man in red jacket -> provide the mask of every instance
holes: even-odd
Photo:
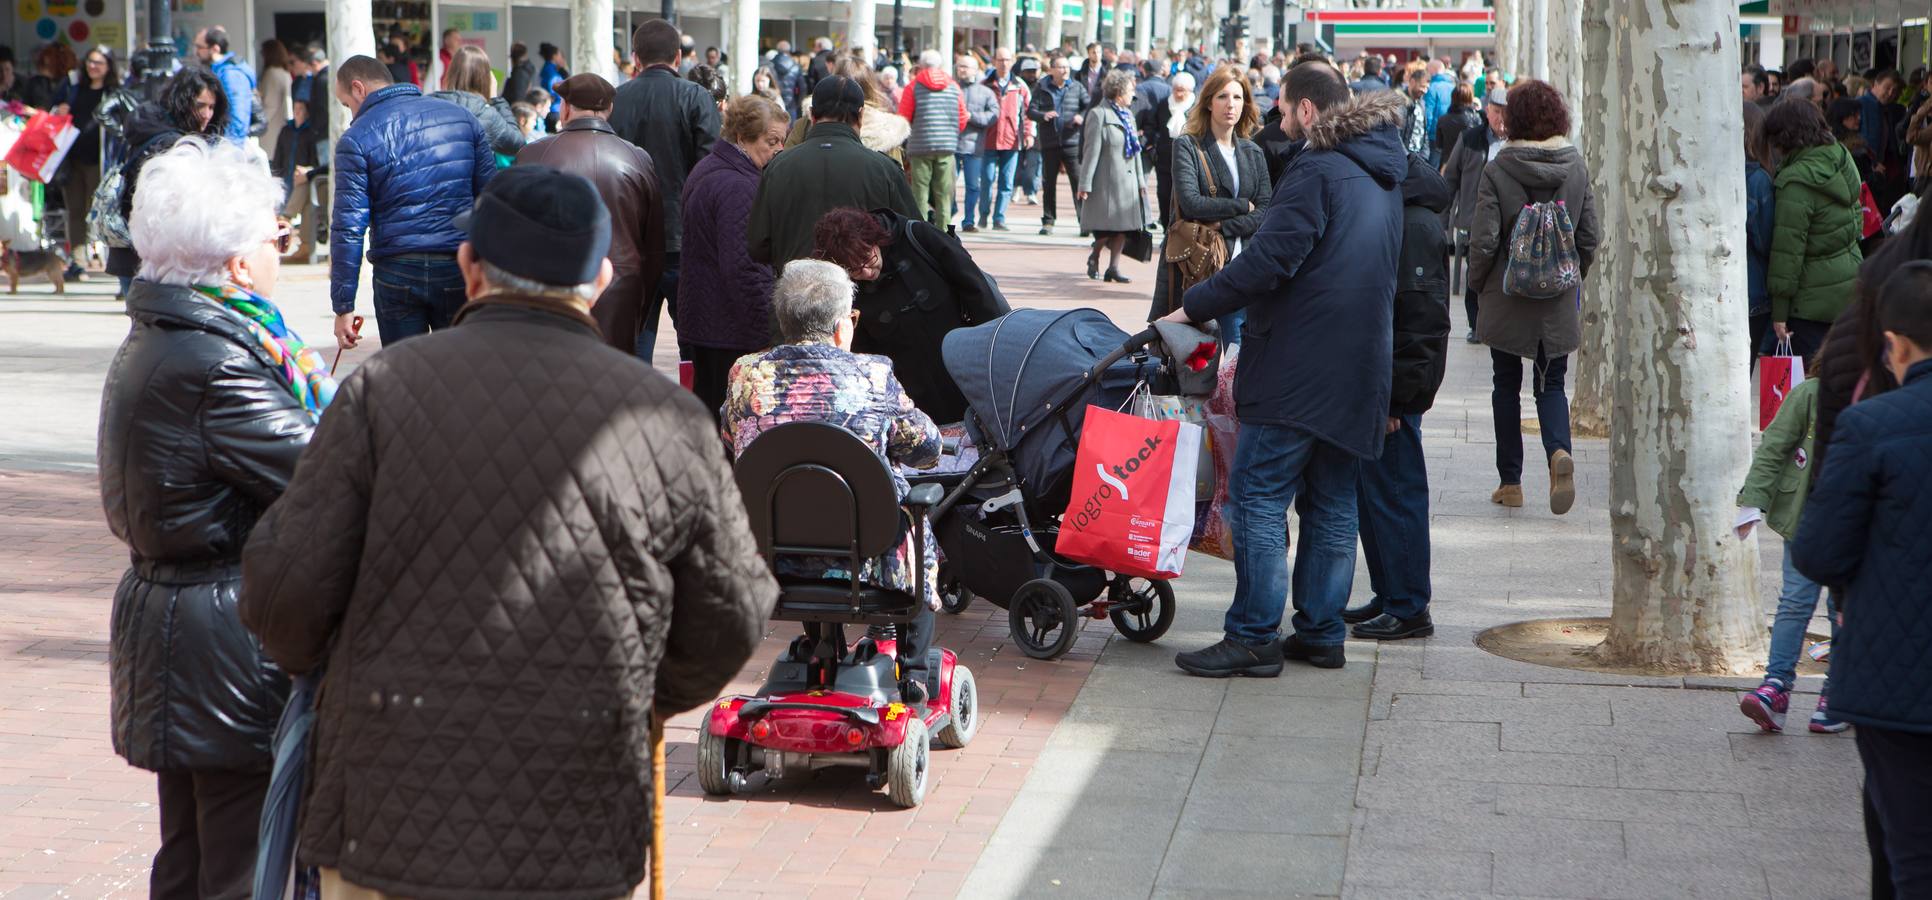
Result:
[[[963,91],[946,72],[944,56],[937,50],[928,49],[920,54],[918,68],[911,84],[901,92],[898,111],[912,126],[906,148],[912,191],[919,216],[943,231],[948,226],[953,193],[953,160],[959,138],[968,123]]]
[[[1028,123],[1025,116],[1030,90],[1014,68],[1015,54],[1009,46],[996,49],[993,58],[993,69],[984,82],[999,99],[999,116],[986,130],[983,151],[986,155],[985,176],[987,193],[995,197],[991,228],[996,231],[1008,231],[1005,221],[1007,207],[1014,189],[1020,155],[1028,142]],[[993,193],[993,183],[997,177],[997,194]]]

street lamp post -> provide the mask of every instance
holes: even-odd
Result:
[[[893,0],[893,7],[891,33],[892,55],[895,60],[904,55],[903,30],[903,0]]]
[[[662,0],[661,5],[661,17],[668,22],[675,22],[675,0]]]
[[[176,53],[172,37],[171,13],[169,0],[150,0],[149,5],[147,46],[144,53],[146,72],[141,88],[144,96],[151,100],[158,99],[160,85],[169,78]]]
[[[1015,50],[1026,47],[1027,43],[1028,0],[1019,0],[1017,12]]]

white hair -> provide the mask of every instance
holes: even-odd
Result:
[[[263,155],[252,142],[206,141],[194,135],[178,139],[173,148],[150,158],[140,170],[128,225],[131,240],[142,261],[139,276],[145,280],[170,285],[218,284],[224,281],[228,260],[254,252],[267,237],[285,196],[282,183],[271,175]]]
[[[479,258],[477,262],[481,268],[483,280],[496,290],[526,296],[547,297],[591,302],[598,298],[595,282],[572,285],[553,285],[510,273],[491,263]]]
[[[926,68],[938,68],[944,65],[944,55],[936,49],[928,49],[921,52],[918,58],[919,66]]]
[[[852,308],[854,285],[848,273],[839,265],[822,260],[800,259],[786,264],[773,289],[772,309],[781,335],[788,342],[830,338],[841,319],[848,317]]]
[[[1196,80],[1192,74],[1185,72],[1178,72],[1169,80],[1172,87],[1182,87],[1186,89],[1191,90],[1196,87]]]

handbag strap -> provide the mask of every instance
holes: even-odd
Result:
[[[1207,180],[1210,197],[1218,192],[1210,162],[1201,148],[1198,141],[1194,141],[1195,149],[1199,161]]]

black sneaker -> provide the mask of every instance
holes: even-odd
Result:
[[[1006,232],[1010,230],[1006,224],[1002,222],[996,222],[991,226],[991,230],[998,232]]]
[[[1465,339],[1468,344],[1479,344],[1480,342],[1475,329],[1471,328],[1467,333]]]
[[[1042,225],[1038,233],[1043,236],[1053,234],[1053,227],[1051,223]]]
[[[976,233],[978,230],[976,226],[971,224],[966,224],[959,230],[964,233]]]
[[[1373,598],[1363,606],[1344,610],[1340,615],[1346,624],[1354,625],[1369,621],[1382,615],[1384,608],[1380,598]]]
[[[900,685],[902,700],[907,705],[921,705],[926,703],[929,698],[926,687],[923,680],[915,679],[909,679]]]
[[[1334,669],[1342,668],[1346,664],[1343,644],[1323,645],[1305,644],[1298,635],[1292,635],[1281,643],[1281,653],[1287,659],[1304,661],[1317,668]]]
[[[1351,633],[1355,638],[1373,640],[1398,640],[1432,635],[1434,630],[1430,615],[1425,611],[1415,616],[1405,619],[1384,613],[1364,623],[1355,625]]]
[[[1204,677],[1224,678],[1236,675],[1254,677],[1276,677],[1281,673],[1283,666],[1279,645],[1272,642],[1264,647],[1254,647],[1225,638],[1216,644],[1201,650],[1180,653],[1175,656],[1176,665],[1189,674]]]

